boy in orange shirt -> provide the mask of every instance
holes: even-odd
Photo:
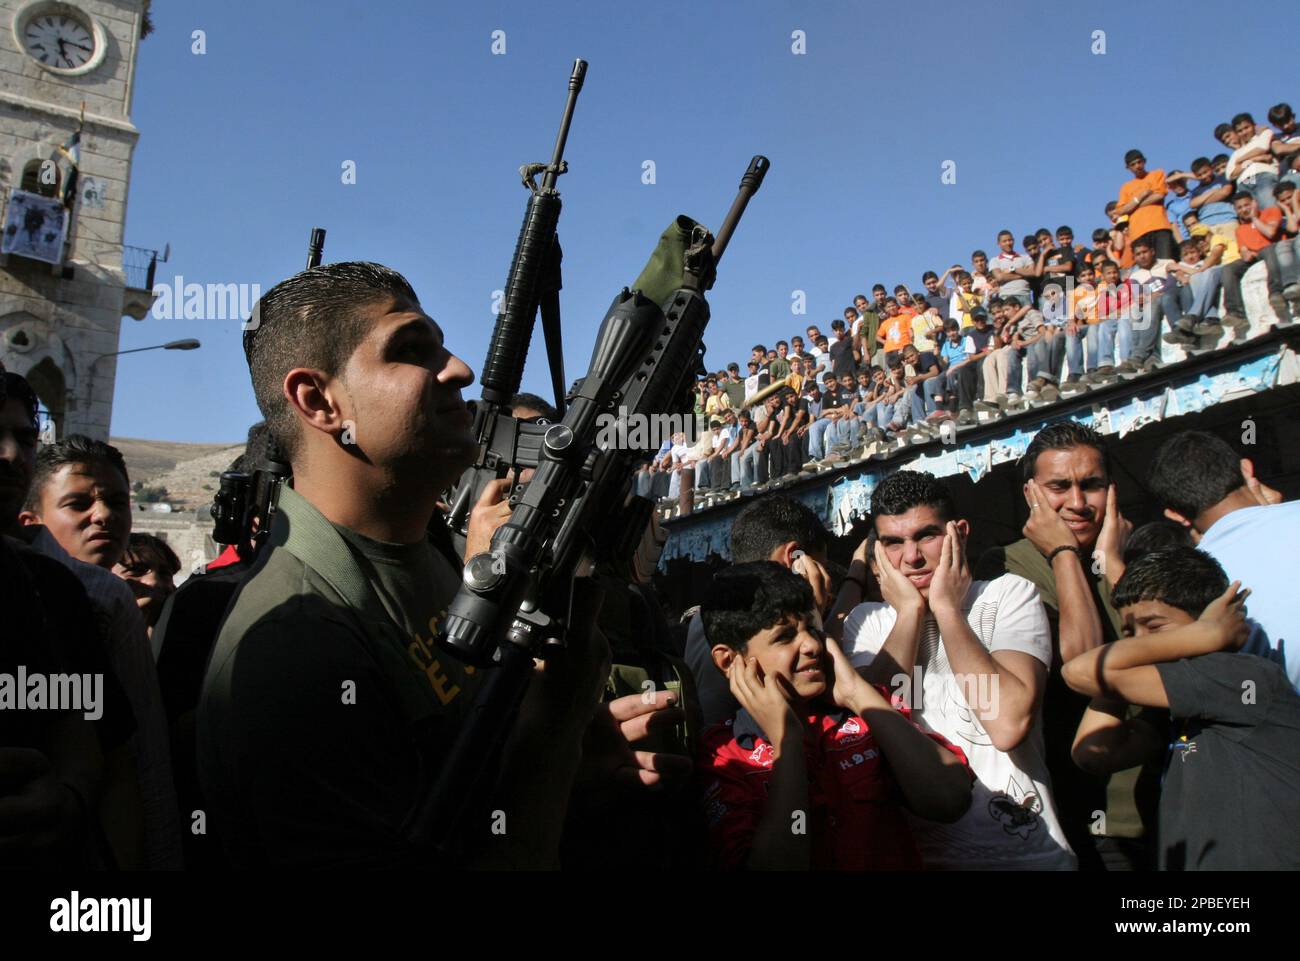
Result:
[[[1252,193],[1240,191],[1233,196],[1233,205],[1238,217],[1236,237],[1241,259],[1225,266],[1222,273],[1224,291],[1225,323],[1237,329],[1236,342],[1245,340],[1248,327],[1241,290],[1241,282],[1245,273],[1261,258],[1267,265],[1269,302],[1282,325],[1291,324],[1292,318],[1283,290],[1290,290],[1293,296],[1300,295],[1297,273],[1298,268],[1295,247],[1287,236],[1282,209],[1275,207],[1260,210]]]
[[[905,314],[901,312],[899,302],[892,296],[885,301],[886,314],[877,333],[885,353],[886,366],[893,366],[899,362],[902,349],[913,342],[912,318],[915,312]]]
[[[1117,217],[1128,216],[1130,243],[1145,236],[1153,243],[1158,259],[1177,259],[1177,249],[1172,228],[1165,209],[1164,200],[1168,191],[1163,170],[1146,171],[1146,159],[1138,149],[1128,150],[1125,156],[1125,165],[1134,178],[1123,185],[1114,212]]]

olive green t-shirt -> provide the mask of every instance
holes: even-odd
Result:
[[[266,548],[229,608],[206,672],[197,713],[197,757],[208,818],[234,867],[397,867],[419,863],[425,854],[410,841],[407,830],[421,798],[427,793],[477,686],[474,673],[434,646],[437,625],[460,580],[453,562],[429,542],[407,545],[385,544],[331,524],[304,498],[286,487]]]

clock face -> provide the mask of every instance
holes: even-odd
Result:
[[[50,12],[37,14],[27,21],[22,30],[23,45],[27,52],[44,66],[57,70],[72,70],[85,66],[90,60],[95,51],[95,40],[91,29],[78,19],[63,13]]]

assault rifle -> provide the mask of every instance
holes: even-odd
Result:
[[[448,519],[454,535],[467,536],[469,514],[486,484],[505,475],[511,467],[535,467],[546,426],[517,421],[509,408],[520,386],[537,314],[541,313],[557,410],[563,413],[563,365],[559,298],[562,254],[556,231],[562,204],[555,182],[568,168],[563,156],[575,106],[585,78],[587,62],[577,59],[569,79],[567,100],[550,164],[527,164],[520,168],[521,179],[530,196],[506,282],[503,299],[481,375],[482,397],[475,408],[474,433],[479,446],[476,459],[457,485]],[[540,186],[533,179],[542,174]]]
[[[465,820],[478,809],[492,784],[497,764],[490,762],[507,738],[532,673],[533,659],[561,652],[573,607],[575,578],[590,573],[594,560],[637,544],[648,520],[644,500],[631,494],[634,469],[647,452],[608,442],[610,418],[643,417],[691,411],[690,387],[703,368],[703,333],[711,312],[703,294],[712,286],[717,266],[751,197],[759,188],[770,163],[756,155],[741,180],[739,191],[716,236],[688,217],[678,217],[667,231],[637,283],[617,293],[600,327],[587,372],[572,388],[562,422],[540,426],[534,476],[511,493],[512,518],[494,533],[490,550],[468,558],[460,589],[451,604],[437,643],[461,660],[490,671],[414,823],[413,837],[452,857],[466,838]],[[510,346],[494,335],[493,348]]]

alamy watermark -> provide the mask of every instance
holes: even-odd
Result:
[[[17,665],[16,674],[0,673],[0,710],[33,710],[80,711],[87,720],[99,720],[102,716],[102,699],[104,678],[103,674],[57,674],[29,673],[24,665]]]
[[[261,296],[261,286],[255,283],[187,283],[182,275],[176,275],[170,284],[164,283],[156,284],[151,291],[155,298],[150,315],[157,320],[246,320],[245,329],[257,329],[253,311]]]
[[[999,675],[986,673],[968,674],[952,674],[952,679],[961,693],[966,703],[978,719],[982,721],[997,719],[999,710]],[[894,697],[898,698],[909,710],[918,711],[924,709],[923,668],[920,664],[914,666],[912,674],[899,673],[892,677],[889,684]]]
[[[693,414],[638,414],[629,412],[626,407],[619,406],[617,414],[603,413],[597,416],[597,447],[606,450],[647,450],[656,451],[668,442],[694,445],[698,439],[697,423]]]

